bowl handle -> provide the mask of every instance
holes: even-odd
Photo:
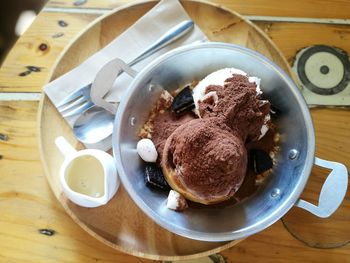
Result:
[[[122,60],[117,58],[112,60],[103,66],[97,74],[91,88],[91,100],[97,105],[104,108],[109,111],[113,114],[115,114],[117,110],[117,105],[110,103],[104,100],[104,97],[107,93],[112,87],[115,80],[122,72],[129,74],[132,78],[136,76],[137,72],[130,67],[134,65],[177,40],[186,34],[193,29],[194,25],[193,20],[185,20],[171,28],[166,32],[154,43],[150,46],[142,53],[137,56],[137,57],[127,64]]]
[[[92,84],[90,97],[92,101],[97,105],[107,110],[113,114],[117,112],[118,105],[108,102],[104,98],[104,97],[112,87],[114,82],[119,75],[124,72],[133,77],[138,73],[134,70],[127,64],[122,60],[118,58],[115,58],[104,65],[101,69],[97,74]]]
[[[310,203],[304,200],[300,199],[296,202],[295,206],[302,208],[319,217],[324,218],[331,216],[335,212],[342,202],[345,196],[347,188],[348,182],[348,175],[346,167],[342,164],[336,162],[328,161],[315,157],[315,165],[326,168],[332,169],[331,173],[329,174],[324,183],[321,190],[318,203],[318,206]]]

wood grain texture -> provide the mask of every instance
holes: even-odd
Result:
[[[74,14],[56,13],[41,13],[35,21],[32,27],[18,40],[13,49],[9,54],[0,69],[0,91],[9,92],[40,92],[43,86],[48,80],[48,71],[53,67],[64,48],[85,28],[99,16],[95,15]],[[338,47],[343,49],[350,54],[350,25],[311,24],[305,23],[255,22],[273,41],[291,64],[297,51],[309,45],[324,44]],[[27,65],[35,65],[43,67],[42,72],[34,73],[24,77],[20,77],[17,75],[26,70]],[[50,50],[44,54],[37,49],[41,42],[50,44]],[[69,26],[62,29],[56,25],[59,20],[69,21]],[[57,38],[51,37],[63,30],[68,31],[64,36]],[[86,44],[84,49],[88,49]]]
[[[256,23],[276,44],[287,59],[292,64],[294,57],[298,50],[311,45],[328,45],[337,47],[343,49],[350,55],[350,25],[315,24],[309,23],[278,23],[256,22]]]
[[[40,92],[45,82],[46,84],[48,75],[52,67],[63,50],[74,38],[77,34],[80,31],[96,18],[96,15],[89,15],[81,14],[78,16],[71,14],[49,13],[40,13],[30,29],[26,31],[22,37],[17,41],[12,52],[8,54],[0,70],[0,91],[13,92],[13,91],[28,92]],[[26,66],[35,66],[40,68],[41,72],[34,72],[25,76],[18,76],[27,70]],[[65,27],[59,26],[59,21],[63,21],[68,25]],[[45,44],[47,48],[42,50]]]
[[[37,145],[36,122],[38,102],[14,101],[12,102],[0,102],[0,133],[8,136],[8,141],[0,141],[0,153],[3,157],[0,161],[0,262],[94,262],[98,261],[105,262],[150,262],[147,260],[137,259],[107,247],[90,236],[72,221],[52,193],[49,187],[40,162]],[[39,229],[50,229],[55,231],[55,235],[49,236],[40,233]]]
[[[0,154],[4,156],[0,162],[0,210],[2,214],[0,218],[0,262],[150,262],[150,261],[133,257],[119,252],[104,245],[90,236],[71,220],[53,194],[48,185],[38,157],[36,127],[37,102],[16,101],[12,102],[0,102],[0,133],[8,135],[10,141],[4,142],[0,141]],[[277,222],[266,230],[243,241],[237,245],[222,252],[229,262],[253,262],[257,260],[263,262],[350,262],[350,245],[335,249],[316,249],[310,248],[294,238],[286,231],[281,222]],[[347,138],[347,132],[350,128],[350,113],[346,111],[337,111],[329,109],[312,110],[315,127],[317,142],[317,155],[324,158],[330,158],[343,162],[349,167],[350,144]],[[39,233],[38,229],[52,229],[56,231],[55,235],[47,236]],[[330,129],[323,129],[326,125]]]
[[[15,101],[13,102],[0,102],[0,133],[8,135],[9,141],[5,142],[0,140],[0,239],[0,262],[151,262],[121,253],[104,245],[90,236],[74,223],[59,204],[49,188],[38,158],[36,126],[36,118],[37,102]],[[43,12],[15,46],[0,69],[0,91],[12,91],[16,92],[41,91],[42,86],[48,79],[48,72],[56,62],[62,51],[82,29],[98,16],[93,15],[58,13],[47,13]],[[280,221],[266,230],[245,240],[237,245],[222,252],[229,262],[318,262],[350,262],[350,245],[334,249],[312,249],[297,240],[286,231]],[[264,29],[291,62],[296,50],[311,44],[327,44],[341,47],[349,52],[349,26],[291,23],[270,23],[258,22],[259,26]],[[219,0],[223,5],[249,15],[264,15],[312,17],[325,17],[344,18],[349,17],[349,1],[334,0],[330,1],[319,1],[315,0],[274,2],[260,1]],[[311,110],[316,130],[316,155],[323,158],[343,162],[349,169],[350,143],[348,139],[350,127],[349,121],[350,117],[349,111],[337,109]],[[34,73],[22,79],[17,74],[24,71],[26,65],[30,65],[38,60],[45,66],[44,73]],[[89,0],[81,8],[105,8],[105,4],[118,6],[117,0]],[[316,185],[312,181],[306,188],[312,192],[304,192],[303,197],[312,200],[316,195],[320,186],[318,181]],[[341,207],[340,219],[345,221],[345,227],[349,221],[349,197],[347,197],[345,205]],[[64,7],[72,7],[75,0],[52,0],[48,6]],[[50,43],[50,51],[44,55],[36,49],[41,40]],[[55,229],[56,234],[52,236],[39,234],[38,229]],[[66,28],[57,27],[58,20],[71,21]],[[324,171],[315,170],[313,175],[319,180],[324,177]],[[307,225],[294,230],[308,231],[315,225]],[[56,37],[66,29],[65,36]],[[54,55],[49,54],[53,49]]]
[[[350,242],[350,229],[347,224],[350,220],[350,182],[348,182],[348,190],[344,200],[341,205],[333,215],[328,218],[318,218],[302,209],[294,208],[283,218],[284,222],[287,227],[297,238],[313,247],[329,248],[342,246]],[[343,163],[349,170],[350,166],[350,159],[349,161],[350,152],[348,144],[350,132],[350,110],[330,109],[326,110],[322,109],[314,109],[311,111],[316,132],[316,156],[325,159]],[[313,170],[301,198],[314,204],[318,203],[319,193],[325,180],[330,172],[330,170],[314,166]],[[300,222],[301,217],[304,220]],[[350,248],[350,244],[346,246]]]
[[[330,1],[326,0],[298,0],[294,1],[290,0],[281,1],[277,0],[247,0],[243,1],[239,0],[212,0],[211,2],[227,7],[244,15],[273,16],[305,17],[322,18],[350,18],[349,9],[350,11],[350,2],[342,0],[334,0]],[[77,8],[100,9],[111,9],[119,6],[123,4],[133,2],[129,0],[88,0],[85,4],[79,5],[73,4],[79,2],[75,0],[50,0],[47,5],[50,7]]]
[[[335,249],[317,249],[308,247],[299,241],[293,238],[285,229],[280,220],[264,231],[257,235],[255,235],[235,246],[227,250],[222,252],[222,255],[226,256],[229,263],[264,262],[268,263],[287,262],[301,262],[305,263],[328,262],[350,262],[349,254],[350,252],[349,246]]]

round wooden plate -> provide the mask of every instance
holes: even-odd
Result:
[[[64,159],[54,145],[55,138],[61,135],[65,136],[76,148],[83,148],[75,139],[70,128],[61,117],[46,95],[43,95],[39,110],[39,144],[41,157],[47,179],[54,193],[67,212],[75,222],[90,234],[107,245],[126,253],[141,257],[160,260],[170,260],[187,259],[204,256],[219,252],[236,244],[239,240],[228,242],[205,242],[188,239],[169,232],[156,224],[141,211],[133,202],[123,187],[119,189],[116,195],[107,205],[92,209],[80,207],[67,200],[62,191],[59,181],[59,169]],[[202,30],[210,40],[233,43],[253,49],[268,57],[286,71],[291,72],[287,62],[269,38],[256,26],[238,14],[227,9],[204,2],[192,1],[183,1],[182,4],[191,18]],[[66,48],[52,71],[51,81],[80,64],[88,57],[102,48],[126,29],[155,5],[156,1],[130,5],[117,9],[95,21]]]

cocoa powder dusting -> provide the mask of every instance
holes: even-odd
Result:
[[[259,141],[261,133],[261,128],[266,122],[266,118],[270,111],[270,103],[261,99],[256,90],[256,84],[250,82],[247,76],[233,74],[231,78],[227,79],[224,86],[211,85],[206,88],[206,94],[215,91],[217,99],[210,97],[198,102],[199,118],[191,112],[178,116],[170,110],[172,96],[166,92],[161,96],[148,121],[140,132],[140,136],[151,138],[155,145],[159,155],[158,162],[161,166],[167,165],[175,171],[174,181],[178,182],[179,188],[184,189],[200,199],[207,201],[213,199],[221,201],[229,199],[240,189],[237,195],[237,200],[246,197],[245,193],[251,194],[254,188],[255,176],[248,168],[247,150],[256,144],[269,152],[273,146],[272,136],[276,132],[270,130],[269,135]],[[269,120],[267,125],[271,127]]]
[[[195,116],[192,112],[188,112],[180,116],[178,116],[170,110],[171,104],[173,100],[172,95],[168,91],[164,90],[160,96],[146,123],[140,130],[139,135],[142,138],[151,138],[156,147],[158,153],[159,159],[159,163],[161,157],[166,139],[171,135],[176,128],[189,121],[195,118]]]
[[[188,191],[204,200],[220,199],[230,197],[234,194],[242,183],[246,172],[247,162],[247,153],[242,140],[232,132],[230,128],[226,126],[222,118],[216,117],[214,118],[198,119],[192,120],[176,129],[169,138],[166,143],[161,165],[169,165],[176,168],[176,175],[183,185]],[[165,164],[164,162],[171,162]]]
[[[159,156],[161,157],[164,148],[165,142],[167,139],[175,130],[177,128],[183,124],[186,123],[195,118],[194,114],[190,112],[183,115],[178,118],[175,113],[171,112],[170,109],[156,115],[153,120],[153,126],[156,127],[151,134],[152,134],[152,140],[156,147]]]
[[[221,116],[225,119],[225,123],[233,130],[239,133],[243,141],[255,141],[259,138],[261,127],[264,123],[265,116],[269,113],[270,108],[270,104],[267,100],[264,104],[256,94],[256,84],[249,82],[249,80],[246,76],[234,74],[231,78],[227,79],[224,87],[221,86],[211,85],[206,88],[206,93],[213,91],[217,92],[218,100],[217,105],[213,106],[212,101],[199,101],[199,110],[201,118],[212,117],[216,117]]]

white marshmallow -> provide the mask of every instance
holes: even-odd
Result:
[[[173,190],[170,190],[167,201],[167,208],[168,208],[172,210],[181,211],[188,207],[186,200],[181,194]]]
[[[149,162],[156,162],[158,155],[157,151],[153,142],[149,139],[141,139],[137,144],[137,151],[139,155],[144,161]]]

